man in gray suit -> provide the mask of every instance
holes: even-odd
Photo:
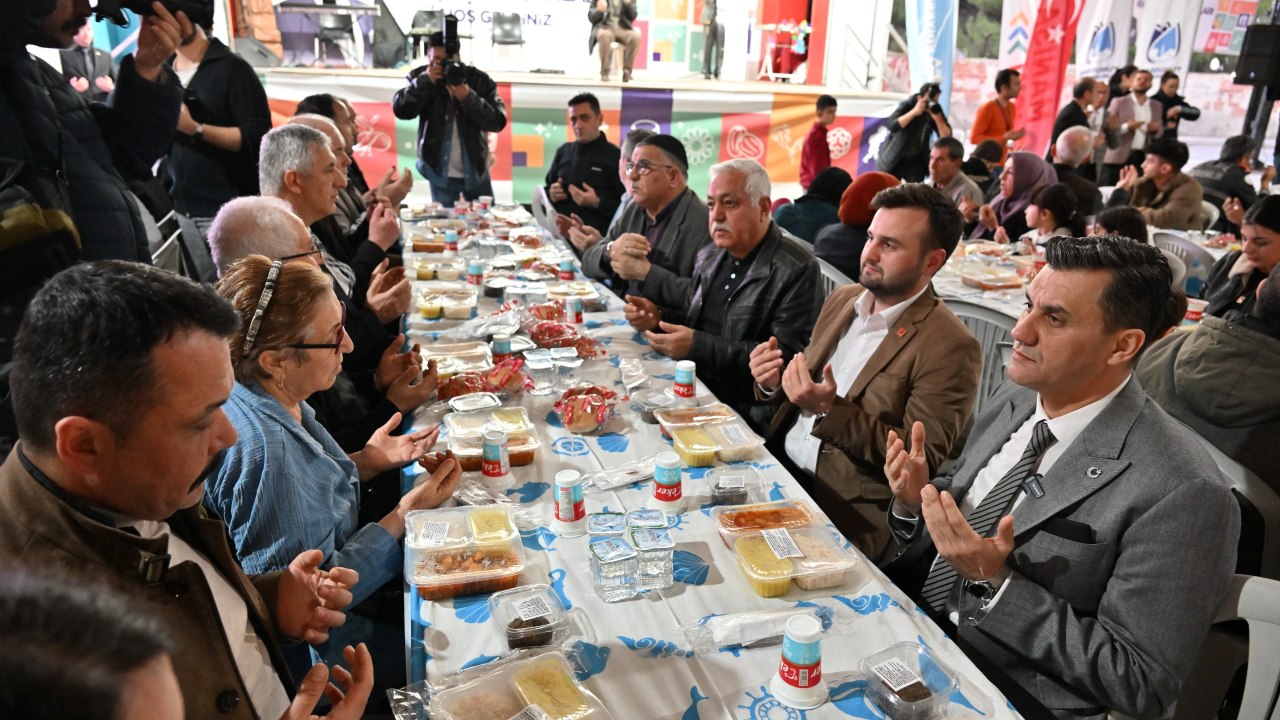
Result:
[[[1131,376],[1133,364],[1158,327],[1171,274],[1158,249],[1115,238],[1055,238],[1046,247],[1048,265],[1027,288],[1027,307],[1013,332],[1014,350],[1007,381],[987,400],[952,474],[930,480],[922,451],[925,430],[918,422],[912,429],[911,452],[890,432],[885,470],[895,497],[889,513],[890,528],[907,549],[885,565],[883,570],[943,626],[1028,717],[1104,718],[1110,709],[1135,717],[1156,717],[1171,708],[1232,580],[1240,521],[1238,507],[1214,463],[1187,429],[1150,400]]]
[[[717,0],[704,0],[703,9],[700,20],[702,26],[704,42],[704,48],[702,58],[702,72],[704,79],[720,78],[722,68],[724,52],[725,26],[717,20]]]
[[[583,254],[582,264],[585,275],[603,281],[620,296],[643,296],[645,282],[664,275],[691,278],[698,252],[711,242],[707,206],[688,186],[688,164],[684,146],[671,135],[653,135],[639,142],[625,166],[631,183],[632,200],[602,240],[589,248]]]

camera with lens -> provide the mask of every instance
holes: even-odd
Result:
[[[445,58],[441,62],[445,84],[451,86],[457,86],[465,83],[467,66],[454,57],[460,53],[461,41],[458,35],[458,19],[455,15],[449,14],[444,17],[443,38],[444,38]]]
[[[119,26],[126,26],[129,22],[123,11],[127,9],[139,16],[154,15],[151,0],[98,0],[93,12],[98,20],[106,19]],[[180,11],[186,14],[193,26],[212,27],[214,12],[214,0],[161,0],[162,5],[173,15]]]

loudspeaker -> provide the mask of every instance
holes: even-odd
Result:
[[[258,40],[251,37],[235,37],[235,53],[255,67],[275,68],[281,65],[281,60],[269,49]]]
[[[1280,46],[1280,25],[1268,24],[1254,24],[1247,28],[1236,67],[1235,84],[1273,87],[1280,86]]]

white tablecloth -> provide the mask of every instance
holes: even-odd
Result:
[[[881,718],[863,697],[863,683],[855,677],[861,658],[890,644],[909,640],[926,644],[963,677],[962,691],[953,696],[952,717],[1019,717],[1009,704],[920,609],[862,556],[842,587],[819,591],[792,590],[780,598],[761,598],[753,592],[710,520],[705,470],[685,468],[682,474],[690,511],[673,519],[670,531],[676,542],[674,586],[607,605],[593,592],[586,537],[561,538],[549,529],[553,506],[552,479],[559,469],[591,470],[614,466],[671,448],[656,426],[643,423],[637,410],[626,404],[600,435],[580,436],[564,431],[551,411],[555,395],[538,397],[525,393],[517,401],[533,418],[543,445],[533,465],[512,469],[517,485],[507,493],[544,520],[535,528],[520,531],[527,562],[519,584],[549,583],[567,607],[583,610],[595,633],[577,646],[588,667],[578,676],[619,718],[796,720],[846,717]],[[849,636],[829,636],[823,644],[823,673],[831,688],[832,701],[815,710],[801,711],[783,707],[767,689],[780,661],[778,647],[696,655],[676,627],[716,614],[800,606],[813,603],[834,608],[853,621]],[[433,679],[495,659],[506,651],[505,640],[490,621],[486,595],[425,602],[406,585],[407,655],[410,682]],[[622,391],[618,359],[640,358],[656,386],[673,381],[675,362],[648,350],[645,341],[624,321],[620,301],[602,288],[611,301],[611,311],[586,314],[585,330],[607,344],[610,356],[584,363],[585,378]],[[762,449],[752,465],[762,472],[769,498],[802,498],[819,511],[792,477]],[[585,498],[587,512],[642,509],[649,494],[649,482]],[[496,301],[480,298],[482,315],[496,308]],[[411,341],[431,342],[431,333],[411,332]],[[699,386],[703,403],[714,400]]]

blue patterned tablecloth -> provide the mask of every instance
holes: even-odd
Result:
[[[765,599],[754,593],[712,523],[705,469],[684,468],[683,479],[690,510],[672,520],[670,531],[675,540],[675,585],[616,604],[603,603],[593,592],[585,537],[561,538],[549,529],[553,508],[552,478],[566,467],[583,471],[611,467],[671,448],[656,426],[643,423],[637,409],[626,403],[599,435],[579,436],[564,430],[551,409],[556,395],[539,397],[525,393],[515,402],[528,410],[543,444],[533,465],[512,469],[517,485],[506,493],[543,520],[536,527],[520,530],[527,563],[519,584],[548,583],[566,605],[588,618],[592,633],[575,644],[586,665],[578,678],[604,702],[615,718],[797,720],[835,718],[883,718],[863,697],[864,683],[856,675],[861,658],[892,643],[910,640],[925,644],[962,676],[962,689],[952,697],[951,717],[1017,718],[1017,713],[939,628],[863,556],[842,587],[818,591],[792,590],[782,597]],[[848,635],[828,637],[823,644],[823,670],[833,701],[809,712],[784,707],[768,689],[780,659],[777,647],[696,655],[676,627],[713,615],[811,605],[829,606],[852,621]],[[410,682],[440,677],[496,659],[506,651],[505,640],[490,621],[486,594],[425,602],[406,585],[406,650]],[[610,311],[586,314],[585,330],[606,344],[610,356],[584,363],[585,379],[621,390],[620,359],[638,358],[656,386],[673,381],[675,362],[649,350],[646,341],[623,320],[622,303],[602,287],[600,293],[610,299]],[[750,464],[762,473],[769,499],[800,498],[819,510],[798,484],[764,449]],[[651,484],[642,484],[586,497],[587,512],[628,511],[644,507]],[[430,343],[439,336],[429,323],[411,322],[409,340]],[[481,298],[480,313],[493,312],[496,301]],[[699,393],[703,403],[714,400],[700,384]],[[406,253],[406,265],[412,266],[413,254]]]

